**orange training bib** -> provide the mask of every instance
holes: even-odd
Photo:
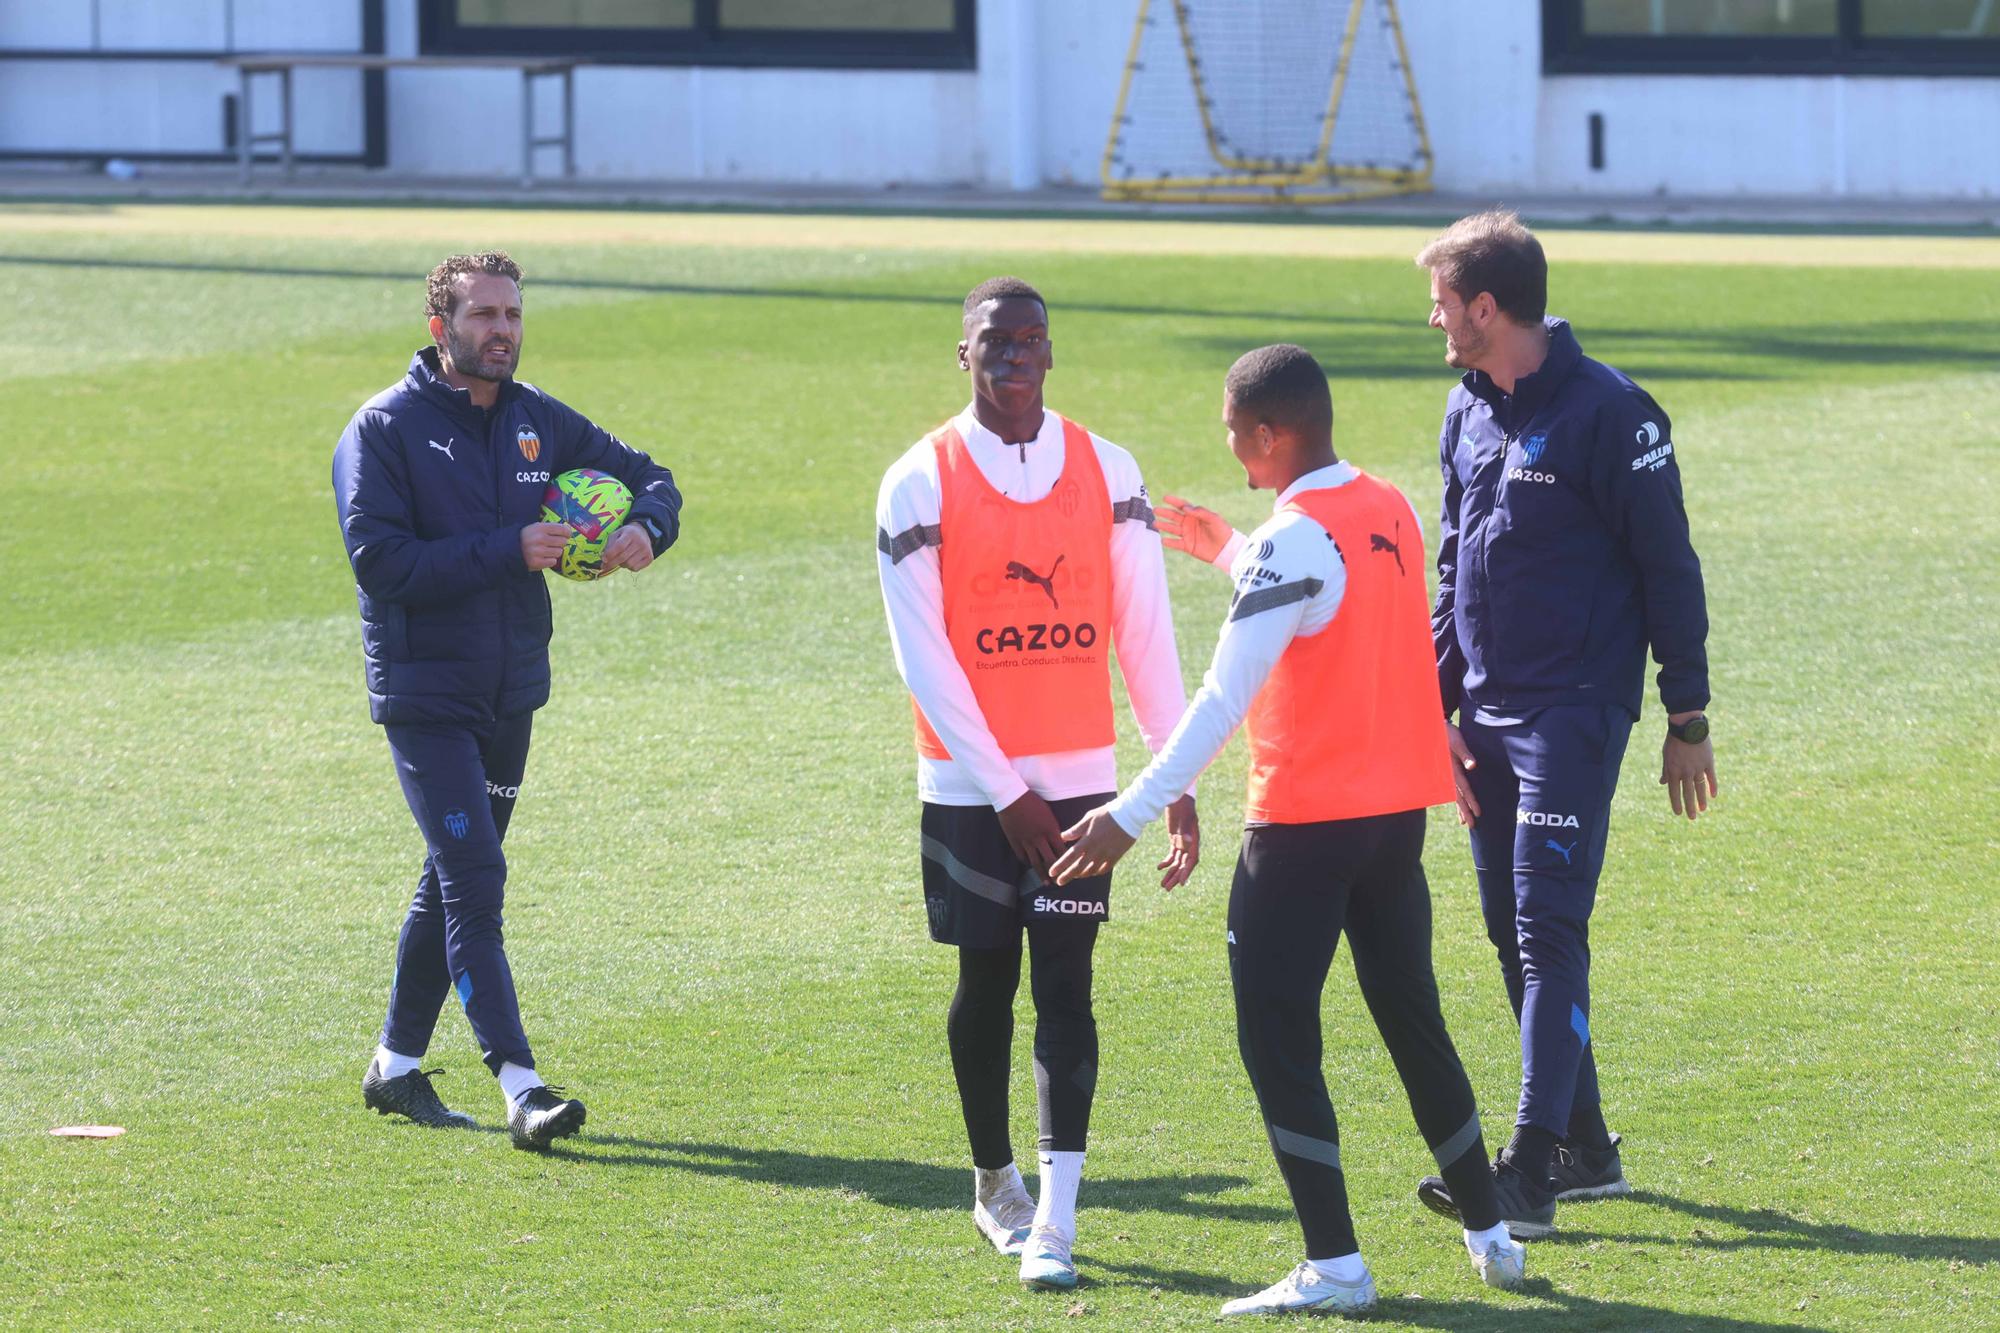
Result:
[[[1109,669],[1111,508],[1105,481],[1088,431],[1060,417],[1064,439],[1064,470],[1046,497],[1028,504],[1004,497],[982,474],[955,428],[948,423],[933,434],[941,488],[940,549],[946,633],[988,726],[1007,756],[1029,755],[1109,746],[1115,739]],[[948,752],[913,700],[918,752],[946,760]]]
[[[1245,812],[1248,822],[1292,824],[1367,817],[1447,803],[1455,798],[1429,622],[1423,542],[1407,501],[1393,485],[1360,472],[1351,483],[1303,492],[1285,507],[1312,518],[1330,533],[1345,564],[1346,586],[1335,619],[1317,635],[1293,639],[1253,703],[1248,722],[1251,765]]]

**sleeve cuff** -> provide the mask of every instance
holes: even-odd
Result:
[[[1226,571],[1232,568],[1237,557],[1247,543],[1247,538],[1243,532],[1232,530],[1232,534],[1215,557],[1210,563]]]
[[[989,793],[992,807],[996,812],[1003,810],[1016,802],[1029,791],[1029,786],[1016,775],[1010,787],[1004,787]]]
[[[1128,836],[1136,840],[1143,834],[1145,823],[1137,822],[1131,812],[1125,808],[1126,802],[1122,799],[1114,802],[1105,811],[1115,824]]]

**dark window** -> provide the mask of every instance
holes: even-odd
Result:
[[[969,69],[974,65],[974,0],[420,0],[420,46],[425,53],[573,55],[586,60],[625,63],[822,67]]]
[[[1885,74],[1889,75],[2000,74],[2000,0],[1543,0],[1545,72]]]

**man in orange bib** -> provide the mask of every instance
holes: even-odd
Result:
[[[1043,407],[1043,382],[1052,364],[1046,304],[1034,288],[1016,278],[992,278],[967,295],[957,358],[972,379],[973,404],[908,450],[887,472],[877,501],[879,568],[897,666],[914,699],[924,896],[932,939],[958,947],[959,971],[946,1029],[974,1164],[974,1222],[1001,1253],[1020,1257],[1022,1281],[1036,1287],[1073,1288],[1075,1215],[1099,1047],[1091,1002],[1091,961],[1099,925],[1109,918],[1109,873],[1054,886],[1045,879],[1061,848],[1060,829],[1117,790],[1109,656],[1112,641],[1147,745],[1160,747],[1185,705],[1158,533],[1133,456]],[[1025,928],[1036,1017],[1034,1060],[1038,1096],[1041,1200],[1028,1197],[1007,1133],[1010,1052]],[[1185,881],[1197,862],[1199,834],[1189,785],[1169,798],[1165,889]]]
[[[1332,406],[1324,371],[1303,348],[1279,344],[1247,353],[1229,370],[1223,411],[1231,448],[1254,488],[1279,492],[1273,518],[1225,551],[1237,588],[1211,665],[1193,702],[1149,767],[1119,796],[1063,833],[1070,846],[1053,868],[1056,882],[1108,873],[1147,823],[1212,760],[1247,717],[1251,762],[1245,830],[1226,920],[1240,1050],[1305,1235],[1306,1260],[1270,1288],[1222,1306],[1227,1316],[1311,1309],[1367,1310],[1376,1298],[1348,1213],[1336,1116],[1321,1071],[1320,997],[1341,932],[1347,933],[1360,989],[1405,1086],[1418,1127],[1463,1210],[1466,1246],[1487,1284],[1517,1288],[1524,1278],[1525,1252],[1502,1225],[1471,1088],[1442,1018],[1431,958],[1431,904],[1421,861],[1427,807],[1454,801],[1430,636],[1421,527],[1407,499],[1393,486],[1338,460],[1331,442]]]

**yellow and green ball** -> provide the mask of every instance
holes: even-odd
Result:
[[[591,469],[575,469],[556,475],[543,499],[542,521],[568,524],[576,530],[566,543],[554,572],[566,578],[581,581],[593,580],[603,575],[602,561],[606,544],[628,516],[633,499],[628,488],[614,476]]]

